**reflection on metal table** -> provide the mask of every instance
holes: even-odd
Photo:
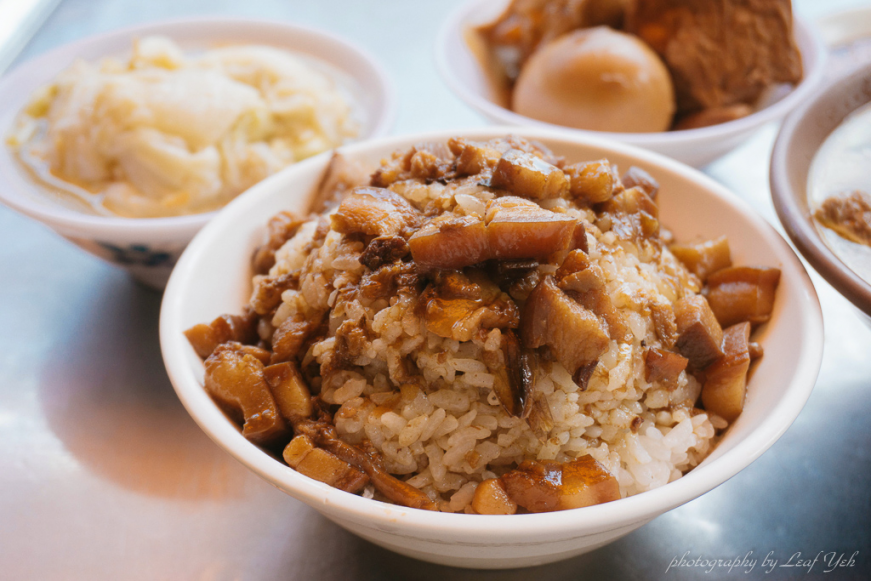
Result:
[[[822,553],[812,573],[823,574],[830,553],[854,558],[854,564],[831,572],[832,579],[866,579],[871,571],[871,501],[863,477],[871,471],[871,428],[866,420],[871,412],[871,360],[867,355],[871,337],[850,304],[814,274],[826,321],[826,352],[816,389],[794,426],[760,459],[724,485],[610,545],[586,555],[536,569],[508,571],[471,571],[426,564],[380,549],[342,530],[313,510],[274,489],[225,454],[200,431],[177,400],[162,365],[157,337],[160,294],[136,284],[123,273],[81,252],[36,223],[0,207],[0,557],[4,577],[12,579],[328,579],[443,578],[466,579],[697,578],[710,568],[712,578],[795,578],[807,570],[790,566]],[[400,108],[395,134],[484,125],[484,121],[452,96],[437,75],[430,56],[438,25],[460,3],[387,0],[379,2],[250,0],[245,2],[181,0],[171,3],[137,3],[118,0],[64,0],[20,56],[18,62],[73,39],[142,21],[209,13],[289,20],[328,29],[370,49],[384,63],[397,84]],[[768,194],[767,161],[777,127],[767,127],[746,144],[704,170],[753,205],[770,222],[778,224]],[[808,18],[864,3],[853,0],[795,0],[796,11]],[[731,571],[710,561],[738,559]]]

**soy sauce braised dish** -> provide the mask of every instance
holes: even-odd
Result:
[[[781,272],[774,267],[732,265],[727,238],[676,241],[658,218],[657,198],[669,195],[643,167],[618,168],[607,160],[565,160],[534,141],[510,136],[481,142],[458,138],[397,151],[372,173],[335,154],[306,217],[283,211],[270,220],[264,242],[252,256],[253,294],[242,310],[190,328],[184,333],[205,364],[205,389],[250,442],[268,449],[297,472],[350,493],[414,508],[474,514],[508,514],[572,509],[616,500],[668,484],[699,464],[742,411],[753,361],[764,354],[751,335],[772,313]]]

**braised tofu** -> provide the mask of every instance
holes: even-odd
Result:
[[[230,344],[225,344],[217,348],[205,361],[205,389],[218,404],[222,408],[237,421],[244,422],[242,433],[248,440],[261,445],[270,445],[289,437],[289,433],[279,411],[264,375],[264,367],[260,360],[249,354],[241,353]]]
[[[568,190],[568,179],[560,169],[546,162],[534,154],[512,149],[503,154],[497,163],[491,179],[491,187],[496,188],[502,188],[514,195],[532,199],[543,199],[559,197]]]
[[[779,83],[798,83],[802,76],[802,58],[794,39],[791,0],[728,0],[706,1],[668,0],[632,0],[627,11],[625,31],[639,37],[661,56],[672,77],[678,109],[681,113],[741,103],[753,104],[769,86]]]
[[[264,374],[280,412],[285,420],[292,423],[300,419],[307,418],[313,414],[313,407],[309,388],[299,371],[295,363],[285,362],[269,366],[264,369]]]
[[[408,243],[414,263],[423,268],[458,269],[485,261],[491,256],[487,230],[482,219],[472,216],[451,216],[444,218],[437,218],[428,223],[410,237]]]
[[[572,197],[591,205],[604,202],[611,198],[619,186],[619,182],[613,168],[609,162],[604,160],[573,164],[565,167],[563,172],[570,178],[569,192]]]
[[[556,286],[553,277],[547,275],[528,297],[521,315],[521,339],[523,346],[532,349],[547,345],[560,363],[572,374],[582,366],[595,362],[608,349],[609,337],[598,317],[572,299]]]
[[[723,331],[705,297],[698,295],[681,298],[674,307],[678,336],[675,346],[682,355],[687,358],[694,369],[700,370],[705,368],[723,355],[722,347]]]
[[[517,504],[510,498],[501,481],[497,478],[492,478],[483,481],[477,486],[472,502],[472,507],[478,514],[495,515],[500,515],[515,514],[517,510]]]
[[[719,270],[707,279],[707,298],[713,311],[721,325],[726,327],[746,320],[755,325],[768,321],[773,310],[776,292],[780,278],[780,270],[775,268],[739,266]]]
[[[387,189],[372,187],[357,187],[352,190],[349,195],[345,197],[335,213],[331,216],[332,229],[343,234],[353,234],[358,233],[373,236],[395,236],[407,228],[416,227],[420,221],[420,215],[405,198]]]
[[[705,381],[701,394],[702,402],[706,410],[730,422],[735,420],[742,412],[745,400],[747,375],[751,361],[749,340],[751,327],[750,323],[742,322],[727,328],[724,332],[723,347],[724,355],[705,370]]]
[[[486,216],[486,227],[491,257],[502,260],[533,259],[542,259],[557,251],[568,249],[572,242],[578,221],[571,215],[552,212],[542,208],[535,203],[521,198],[508,196],[493,200],[488,206]]]
[[[700,241],[682,244],[672,244],[669,248],[672,253],[687,269],[698,277],[704,283],[710,275],[732,265],[729,245],[726,237],[722,236],[714,240]]]

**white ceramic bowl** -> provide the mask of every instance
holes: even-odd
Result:
[[[766,123],[780,119],[809,95],[822,79],[825,49],[817,34],[799,19],[795,19],[795,38],[803,56],[804,78],[794,89],[777,101],[768,103],[747,117],[713,126],[691,130],[648,133],[620,133],[589,131],[559,126],[520,115],[500,105],[483,69],[464,38],[464,31],[472,27],[491,22],[502,13],[508,0],[472,0],[455,11],[444,23],[437,38],[435,50],[436,65],[444,81],[457,96],[488,119],[496,123],[560,131],[574,136],[596,135],[643,147],[696,167],[701,167],[734,149]]]
[[[234,201],[196,236],[183,255],[171,277],[164,296],[160,320],[161,348],[168,374],[183,404],[202,429],[231,455],[273,485],[309,505],[344,528],[390,550],[429,561],[464,567],[503,568],[537,565],[587,552],[629,533],[659,515],[704,494],[738,473],[771,446],[796,418],[810,394],[821,363],[823,333],[820,307],[813,286],[800,261],[783,239],[742,200],[696,170],[656,154],[589,135],[568,137],[564,134],[524,129],[519,134],[539,140],[570,160],[608,158],[625,168],[635,164],[647,169],[660,183],[661,218],[680,239],[727,234],[736,263],[776,266],[783,271],[773,318],[759,334],[766,353],[752,375],[745,410],[709,457],[686,476],[652,491],[598,506],[553,513],[498,516],[435,513],[387,504],[343,492],[301,475],[245,439],[203,389],[203,365],[182,334],[185,329],[225,313],[238,313],[250,297],[250,256],[262,239],[268,218],[282,209],[303,210],[327,163],[325,155],[306,160],[262,182]],[[507,134],[512,128],[499,127],[391,138],[343,147],[344,155],[374,165],[390,152],[422,141],[437,142],[458,135],[481,140]]]
[[[395,99],[392,85],[382,67],[365,51],[336,36],[307,27],[281,22],[215,18],[192,18],[146,24],[91,37],[62,46],[23,64],[0,80],[0,143],[4,142],[15,118],[35,90],[47,84],[77,59],[96,61],[104,56],[129,54],[132,38],[156,34],[172,38],[185,50],[200,50],[227,44],[266,44],[317,59],[347,75],[354,84],[363,124],[359,140],[387,134],[393,123],[395,114]],[[137,219],[88,215],[65,208],[38,193],[38,189],[5,145],[0,145],[0,202],[45,224],[86,251],[128,270],[141,281],[158,288],[163,287],[176,260],[197,231],[214,216],[216,212],[181,217]]]
[[[782,126],[773,149],[770,164],[770,184],[775,208],[786,231],[804,257],[824,278],[863,313],[863,321],[871,327],[871,284],[854,271],[834,253],[824,240],[816,226],[807,190],[809,170],[816,153],[828,136],[849,114],[871,102],[871,61],[844,73],[835,79],[787,117]]]

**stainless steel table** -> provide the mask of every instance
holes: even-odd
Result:
[[[38,224],[0,207],[0,579],[30,580],[175,579],[229,580],[234,579],[609,579],[698,578],[711,568],[702,564],[709,559],[757,558],[756,567],[712,568],[708,578],[804,578],[806,569],[781,566],[835,551],[854,563],[825,575],[828,566],[818,561],[810,575],[838,579],[867,579],[871,574],[871,420],[871,337],[848,302],[814,274],[826,321],[826,352],[816,389],[796,423],[760,460],[721,487],[608,546],[585,556],[535,569],[496,572],[450,569],[398,556],[356,538],[248,472],[203,435],[178,402],[163,369],[156,335],[160,295],[133,282],[124,274],[73,248]],[[485,123],[449,93],[436,74],[431,57],[437,26],[459,2],[326,0],[176,0],[172,2],[137,2],[130,0],[65,0],[19,57],[20,61],[75,38],[142,21],[207,13],[291,20],[328,29],[364,45],[381,58],[398,85],[400,108],[396,133],[477,126]],[[771,222],[776,223],[767,187],[767,160],[777,128],[768,127],[743,147],[705,170],[750,202]],[[795,0],[798,12],[809,18],[862,3],[848,0]],[[698,566],[668,567],[681,558]]]

